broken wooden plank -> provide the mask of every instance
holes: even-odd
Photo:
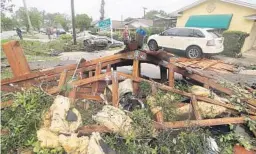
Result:
[[[173,66],[170,66],[168,70],[168,74],[169,84],[170,87],[174,87],[174,80],[175,82],[174,77],[174,71]]]
[[[17,41],[10,41],[6,43],[2,44],[3,50],[7,58],[9,64],[10,64],[12,72],[15,77],[18,77],[26,74],[30,74],[30,68],[28,64],[25,56],[19,42]]]
[[[135,59],[134,61],[133,59],[133,70],[132,75],[135,79],[136,78],[140,76],[139,71],[139,60]],[[137,94],[139,89],[139,84],[135,82],[133,82],[133,89],[135,94]]]
[[[118,88],[119,87],[118,83],[119,85],[118,80],[118,75],[116,71],[115,70],[112,74],[112,103],[114,107],[119,107],[119,95]]]
[[[203,70],[204,70],[214,65],[215,65],[221,61],[216,60],[218,61],[215,61],[207,65],[200,69]]]
[[[218,125],[235,124],[246,123],[246,118],[247,118],[249,117],[227,117],[229,118],[221,118],[213,119],[195,120],[180,121],[170,122],[164,122],[163,124],[155,123],[155,128],[160,129],[170,129],[179,128],[196,127],[216,126]],[[256,116],[250,116],[249,118],[252,119],[252,120],[256,120]]]
[[[202,117],[200,113],[200,108],[199,108],[197,100],[195,95],[193,95],[191,99],[192,106],[193,108],[193,112],[195,116],[196,120],[202,120]]]
[[[170,122],[165,122],[161,123],[157,122],[154,122],[154,127],[157,129],[174,129],[183,128],[196,127],[200,127],[215,126],[220,125],[235,124],[246,123],[246,118],[248,117],[231,117],[227,118],[221,118],[213,119],[195,120],[180,121]],[[111,130],[104,126],[100,125],[88,125],[78,128],[78,134],[88,135],[94,132],[105,133],[112,132]],[[249,117],[253,120],[256,120],[256,116],[251,116]]]

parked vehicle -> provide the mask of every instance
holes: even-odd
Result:
[[[66,34],[66,31],[62,28],[58,28],[57,31],[59,31],[59,35]]]
[[[90,52],[100,50],[105,50],[109,48],[122,47],[124,45],[123,42],[118,41],[113,39],[113,44],[111,38],[104,36],[97,36],[91,35],[89,36],[85,36],[83,41],[84,45],[86,51]]]
[[[187,57],[190,58],[198,58],[202,57],[202,55],[206,53],[209,54],[214,54],[222,52],[224,49],[223,45],[224,39],[223,37],[222,37],[213,30],[215,29],[205,28],[199,28],[187,27],[181,28],[175,27],[177,28],[172,28],[165,31],[159,34],[153,35],[148,38],[148,44],[149,48],[151,51],[155,51],[159,49],[160,48],[167,48],[181,51],[185,51]]]

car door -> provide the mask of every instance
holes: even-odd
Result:
[[[174,49],[181,50],[186,50],[186,49],[189,45],[193,44],[195,38],[193,36],[193,29],[187,28],[177,28],[176,34],[177,35],[173,36],[173,40],[172,45]]]
[[[173,44],[172,46],[173,38],[174,35],[175,37],[176,29],[177,28],[172,28],[170,29],[169,29],[163,32],[159,38],[157,42],[159,46],[167,48],[172,48]]]

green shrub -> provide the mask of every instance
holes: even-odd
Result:
[[[43,113],[49,108],[53,101],[54,100],[39,89],[30,89],[30,90],[19,92],[15,95],[14,101],[11,107],[5,108],[1,113],[1,128],[4,129],[9,130],[10,133],[7,135],[1,136],[1,153],[16,153],[15,151],[20,148],[32,147],[35,142],[37,142],[37,138],[36,133],[40,127],[40,123]]]
[[[72,35],[68,34],[63,34],[65,35],[61,35],[60,38],[62,40],[67,41],[71,41],[72,39]]]
[[[241,52],[241,50],[245,41],[245,39],[248,35],[247,33],[239,31],[226,31],[223,33],[224,41],[224,49],[223,54],[229,56],[233,57],[237,57]]]

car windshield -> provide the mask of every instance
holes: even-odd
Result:
[[[207,30],[207,32],[211,34],[214,38],[218,38],[222,36],[221,35],[213,30]]]

